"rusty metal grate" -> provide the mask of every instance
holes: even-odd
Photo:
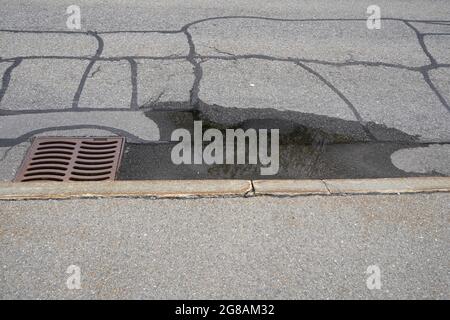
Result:
[[[14,181],[19,182],[35,181],[39,180],[56,181],[91,181],[114,180],[120,163],[124,144],[124,138],[116,137],[81,138],[61,137],[37,137],[34,140],[18,172]]]

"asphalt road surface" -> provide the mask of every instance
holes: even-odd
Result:
[[[450,4],[449,0],[367,1],[290,0],[210,1],[201,0],[121,1],[21,1],[3,0],[0,7],[0,180],[12,180],[34,135],[96,136],[122,135],[128,139],[119,179],[259,178],[254,167],[175,166],[170,162],[171,132],[179,127],[191,130],[194,120],[201,120],[214,128],[280,128],[280,171],[276,178],[346,178],[436,175],[450,176]],[[410,298],[449,299],[449,193],[438,194],[283,198],[267,197],[175,200],[128,199],[47,201],[0,201],[0,298],[273,298]],[[381,30],[368,30],[366,23],[368,6],[375,4],[381,8]],[[66,8],[77,4],[81,10],[81,30],[68,30]],[[81,289],[69,289],[66,284],[75,267],[81,272]],[[369,289],[367,269],[380,271],[381,288]]]
[[[0,179],[12,180],[33,135],[122,135],[128,139],[127,153],[121,175],[123,179],[199,177],[250,177],[253,170],[244,169],[242,173],[216,168],[211,175],[206,168],[195,169],[166,166],[170,149],[164,147],[174,129],[181,126],[189,127],[194,119],[207,121],[218,127],[262,126],[258,121],[271,120],[275,127],[325,132],[331,138],[319,144],[329,146],[300,161],[298,151],[283,150],[280,177],[367,177],[450,174],[450,55],[450,3],[446,1],[376,1],[381,10],[381,29],[369,30],[366,24],[368,7],[373,1],[279,1],[153,1],[42,1],[38,2],[4,0],[0,9],[0,71],[2,78],[0,97]],[[66,7],[76,4],[81,8],[81,30],[68,30]],[[295,144],[287,148],[299,150]]]
[[[449,213],[450,193],[437,194],[372,196],[319,196],[288,198],[265,197],[173,200],[129,199],[97,199],[50,201],[4,201],[0,203],[0,297],[6,299],[95,299],[312,299],[449,299]],[[373,272],[366,274],[369,267],[379,269],[380,289],[366,284]],[[73,268],[79,268],[80,289],[75,289],[70,279],[75,273]]]

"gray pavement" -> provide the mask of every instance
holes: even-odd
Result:
[[[177,127],[190,127],[194,119],[201,119],[216,127],[260,127],[281,128],[283,139],[306,139],[310,145],[285,144],[282,148],[280,178],[321,178],[450,175],[450,4],[448,0],[378,0],[383,20],[381,30],[366,29],[367,8],[373,1],[347,0],[331,4],[329,0],[243,1],[174,0],[152,1],[45,0],[37,2],[4,0],[0,8],[0,180],[12,180],[34,135],[120,135],[128,138],[121,179],[211,178],[253,176],[255,168],[190,166],[175,168],[170,159],[169,133]],[[449,194],[412,195],[278,198],[272,197],[182,200],[116,199],[0,202],[0,298],[414,298],[449,299]],[[76,32],[66,29],[66,7],[76,4],[81,8],[82,28]],[[82,268],[82,290],[67,290],[67,269],[72,264]],[[381,268],[381,290],[368,290],[366,269],[374,264]],[[317,141],[310,138],[324,134],[331,140]],[[311,141],[321,146],[312,150]]]
[[[239,0],[220,2],[209,0],[182,0],[150,1],[133,0],[129,1],[117,0],[111,0],[106,4],[100,1],[84,0],[78,0],[76,4],[84,9],[84,23],[83,30],[177,30],[183,25],[212,16],[233,16],[240,15],[263,16],[294,19],[299,18],[354,18],[356,13],[364,15],[368,6],[374,4],[372,0],[344,0],[332,5],[326,0],[307,1],[303,0],[287,0],[275,2],[270,0],[251,0],[243,2]],[[66,30],[66,16],[62,15],[68,6],[75,4],[72,0],[62,0],[57,2],[50,0],[45,0],[38,3],[26,1],[7,1],[3,3],[2,12],[6,13],[0,23],[1,28],[11,28],[24,29],[31,28],[39,30]],[[422,1],[418,0],[405,1],[377,0],[376,4],[382,8],[386,15],[407,18],[446,20],[450,12],[447,0]]]
[[[204,299],[215,298],[238,299],[352,298],[361,299],[449,299],[449,255],[448,244],[450,240],[449,217],[450,193],[434,194],[374,196],[316,196],[285,198],[266,197],[174,200],[128,199],[102,199],[50,201],[4,201],[0,203],[0,297],[4,299],[21,298],[42,299],[101,298]],[[65,284],[70,275],[65,272],[70,265],[79,266],[81,276],[81,289],[69,290]],[[381,273],[381,288],[369,290],[366,284],[368,266],[378,265]]]
[[[334,5],[324,1],[256,1],[219,3],[208,1],[137,1],[127,4],[121,1],[77,1],[81,9],[82,30],[71,31],[66,28],[66,8],[74,3],[67,1],[46,1],[39,4],[5,1],[0,9],[0,70],[2,77],[0,98],[0,150],[13,149],[37,135],[46,135],[51,132],[61,135],[73,135],[81,129],[88,135],[123,135],[132,143],[166,142],[172,128],[176,126],[167,110],[199,111],[202,118],[220,125],[238,125],[242,122],[263,119],[279,120],[344,136],[351,142],[402,142],[431,143],[445,151],[450,138],[450,87],[449,83],[450,7],[448,1],[410,1],[407,6],[401,1],[377,1],[383,19],[381,30],[368,30],[366,25],[368,1],[344,1]],[[435,165],[427,163],[414,172],[433,174]],[[2,166],[17,168],[19,164],[3,158]],[[1,175],[0,180],[9,180],[9,175]],[[450,171],[447,165],[438,172]]]

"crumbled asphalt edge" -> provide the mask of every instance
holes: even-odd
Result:
[[[230,165],[191,165],[192,174],[181,166],[170,165],[170,147],[178,142],[169,141],[172,131],[178,128],[183,128],[193,132],[193,121],[202,121],[203,131],[212,128],[217,129],[224,134],[226,129],[280,129],[280,148],[286,150],[295,150],[301,147],[307,153],[291,154],[280,151],[280,166],[285,157],[290,157],[299,164],[306,161],[301,173],[263,177],[269,179],[308,179],[347,178],[399,177],[416,176],[443,176],[437,173],[419,174],[405,172],[395,167],[390,160],[391,153],[403,148],[412,148],[428,146],[429,144],[418,140],[418,137],[406,134],[402,131],[373,123],[367,124],[373,131],[387,139],[374,141],[361,126],[359,122],[324,116],[292,111],[281,111],[273,109],[249,109],[231,108],[214,105],[207,105],[198,99],[198,109],[189,110],[190,102],[160,103],[156,107],[158,111],[145,111],[146,115],[158,124],[162,141],[140,144],[128,143],[120,170],[119,180],[157,179],[218,179],[222,178],[233,179],[258,179],[256,172],[259,166],[249,165],[236,165],[230,169]],[[352,172],[352,168],[345,169],[349,164],[341,163],[346,156],[349,161],[354,161],[349,147],[371,150],[377,161],[365,159],[376,168],[384,166],[386,170],[377,169],[369,170],[366,175]],[[319,175],[315,172],[321,170],[327,173],[326,169],[313,169],[316,163],[330,164],[337,173],[332,175]],[[335,161],[323,157],[330,157],[330,150],[340,148],[343,153],[341,157],[334,150],[331,155]],[[195,168],[207,168],[208,174],[198,175]],[[171,111],[164,111],[166,106],[172,106]],[[381,176],[374,176],[372,171],[378,171]],[[284,160],[284,164],[291,164],[291,161]],[[148,172],[156,170],[156,176]],[[174,106],[183,110],[177,112]],[[160,153],[157,158],[154,153]],[[164,171],[166,175],[160,175]]]

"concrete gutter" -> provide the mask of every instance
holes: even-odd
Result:
[[[4,182],[0,183],[0,200],[49,199],[84,198],[109,197],[135,197],[168,198],[247,196],[269,195],[278,196],[325,195],[366,194],[388,194],[434,192],[450,192],[450,177],[418,177],[416,178],[349,179],[321,180],[184,180],[154,180],[87,182],[32,182],[22,183]]]

